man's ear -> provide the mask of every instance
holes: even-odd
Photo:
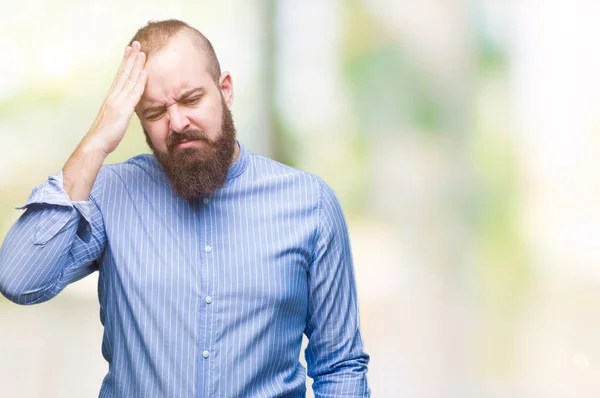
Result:
[[[220,89],[225,102],[230,110],[233,102],[233,85],[231,75],[226,71],[221,74],[219,81],[219,89]]]

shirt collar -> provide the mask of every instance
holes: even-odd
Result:
[[[240,142],[236,140],[237,144],[241,150],[237,159],[234,163],[230,165],[227,176],[226,181],[228,182],[234,179],[240,175],[244,172],[247,166],[248,158],[248,154],[246,149]]]

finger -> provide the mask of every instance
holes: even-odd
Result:
[[[141,70],[138,78],[135,85],[129,93],[129,99],[130,97],[132,107],[135,108],[140,100],[144,92],[145,87],[147,80],[147,74],[146,70]]]
[[[121,91],[127,93],[131,91],[135,85],[139,77],[141,70],[143,70],[145,61],[145,55],[143,52],[139,52],[136,58],[134,66],[130,74],[127,78],[124,89]]]
[[[123,88],[119,91],[115,92],[113,97],[127,97],[135,85],[140,75],[140,73],[144,68],[144,64],[146,60],[146,56],[143,52],[139,52],[136,58],[135,63],[131,72],[125,81]]]
[[[119,83],[123,83],[127,79],[133,68],[137,59],[137,55],[139,52],[141,46],[139,42],[135,41],[131,45],[129,50],[126,50],[124,60],[121,67],[120,67],[116,77],[116,81],[115,88],[120,89]]]
[[[130,45],[126,46],[123,58],[123,63],[125,62],[131,52],[132,48],[133,47],[129,46]]]
[[[119,71],[116,77],[116,81],[111,91],[112,95],[117,95],[121,92],[135,65],[136,60],[141,47],[140,43],[135,40],[132,44],[131,49],[123,67]]]
[[[116,85],[116,84],[125,68],[126,63],[132,50],[132,46],[126,46],[122,60],[122,61],[118,69],[118,71],[113,80],[113,81],[109,90],[109,95],[113,90]]]

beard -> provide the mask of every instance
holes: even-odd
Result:
[[[222,103],[223,112],[220,133],[213,142],[203,131],[190,129],[167,136],[167,153],[160,152],[153,146],[148,133],[144,128],[146,141],[156,158],[162,166],[171,183],[174,192],[188,201],[192,201],[204,195],[214,193],[225,184],[229,168],[232,162],[236,143],[236,132],[231,113],[223,100]],[[179,143],[187,140],[199,140],[198,146],[180,149],[176,147]]]

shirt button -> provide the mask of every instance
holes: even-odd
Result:
[[[212,250],[211,246],[208,245],[204,247],[206,248],[204,249],[206,253],[210,253]]]
[[[207,296],[205,299],[206,303],[208,304],[212,303],[213,300],[211,296]]]
[[[209,203],[209,198],[205,197],[203,200],[203,202],[205,205]]]
[[[209,358],[210,354],[210,352],[206,350],[204,350],[202,354],[204,358]]]

